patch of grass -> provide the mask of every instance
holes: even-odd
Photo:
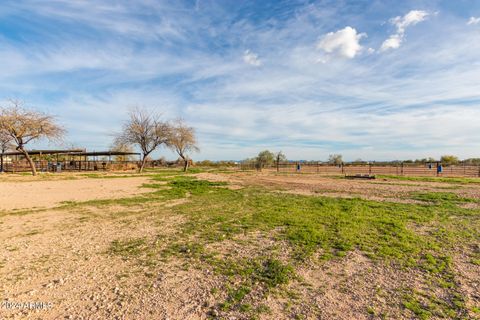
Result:
[[[373,315],[377,314],[376,313],[375,310],[372,306],[368,306],[366,310],[368,314]]]
[[[478,200],[470,198],[461,197],[455,193],[447,192],[411,192],[410,194],[412,199],[428,202],[440,203],[447,204],[451,203],[456,204],[461,203],[478,202]]]
[[[189,216],[189,222],[183,227],[186,234],[195,234],[208,241],[217,241],[247,231],[281,229],[280,237],[288,241],[301,260],[320,248],[334,256],[340,256],[356,247],[372,257],[388,257],[406,260],[413,254],[417,254],[432,245],[408,227],[409,223],[425,223],[448,214],[447,209],[438,207],[436,211],[426,207],[401,204],[381,203],[358,199],[340,199],[268,193],[257,189],[250,189],[240,192],[225,189],[200,195],[201,201],[191,201],[175,210]]]
[[[380,178],[384,178],[397,180],[410,181],[433,182],[453,183],[462,184],[480,184],[480,178],[475,178],[443,177],[429,177],[407,176],[385,175],[379,175],[376,177]]]
[[[265,283],[267,287],[271,288],[279,285],[288,283],[294,273],[293,267],[284,264],[278,260],[274,259],[268,259],[263,262],[258,270],[256,277],[259,281]]]
[[[404,307],[412,312],[420,319],[442,318],[451,319],[466,319],[467,310],[466,309],[464,299],[461,294],[455,292],[447,299],[439,299],[434,293],[426,294],[414,290],[410,290],[410,292],[404,295],[402,303]]]
[[[414,313],[419,319],[425,320],[429,319],[432,315],[432,314],[428,307],[420,303],[414,296],[410,295],[405,295],[403,301],[403,306],[407,309]]]
[[[250,304],[245,302],[248,296],[253,293],[252,287],[256,286],[255,298],[250,296],[250,301],[256,300],[268,294],[269,290],[288,283],[294,276],[294,270],[292,266],[284,264],[276,259],[264,257],[251,260],[221,259],[211,259],[210,263],[214,265],[217,273],[231,277],[231,283],[226,300],[220,304],[220,308],[224,311],[235,310],[249,314],[252,316],[265,311],[260,308],[253,308]],[[240,278],[240,285],[237,284]],[[262,290],[258,290],[259,285]]]
[[[431,273],[437,274],[446,271],[450,266],[451,262],[451,258],[447,256],[439,257],[434,257],[432,254],[428,253],[423,256],[423,258],[419,264],[421,268]]]
[[[119,240],[114,240],[111,244],[110,249],[109,247],[108,253],[122,256],[125,260],[133,256],[137,256],[143,253],[146,246],[145,238],[137,238],[133,239]]]

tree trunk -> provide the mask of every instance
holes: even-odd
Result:
[[[3,173],[4,171],[4,152],[2,149],[2,154],[0,156],[0,173]]]
[[[184,167],[183,171],[186,172],[187,172],[189,164],[188,158],[184,158]]]
[[[37,174],[35,165],[33,161],[29,155],[27,151],[22,148],[20,148],[19,151],[22,152],[29,163],[30,167],[31,167],[32,175],[35,176]]]
[[[142,173],[146,164],[146,162],[147,158],[150,153],[149,151],[149,153],[145,153],[144,152],[143,157],[140,169],[139,168],[139,173]]]
[[[141,166],[139,170],[139,173],[142,173],[145,166],[146,161],[147,157],[147,154],[143,154],[143,158],[141,164]]]

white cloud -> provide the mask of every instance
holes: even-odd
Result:
[[[382,43],[380,50],[383,51],[390,49],[395,49],[399,47],[402,41],[402,37],[397,34],[394,34],[392,35]]]
[[[468,19],[467,25],[475,25],[480,23],[480,17],[470,17],[469,21]]]
[[[402,17],[398,16],[389,21],[397,27],[397,31],[400,35],[404,33],[406,28],[414,25],[425,20],[428,15],[429,15],[428,12],[420,10],[412,10]]]
[[[405,31],[407,27],[415,25],[425,20],[429,14],[428,12],[420,10],[412,10],[402,17],[398,16],[390,19],[390,23],[396,26],[397,32],[393,34],[387,39],[382,43],[380,50],[383,51],[390,49],[395,49],[399,48],[404,39]]]
[[[362,37],[367,35],[363,33],[359,34],[354,28],[348,26],[343,29],[333,32],[327,33],[319,43],[318,42],[317,48],[325,51],[326,53],[331,54],[333,53],[346,58],[353,58],[363,49],[359,42]]]
[[[262,63],[259,59],[257,54],[254,53],[249,50],[246,50],[244,53],[243,58],[244,62],[250,65],[255,66],[261,66],[262,64]]]

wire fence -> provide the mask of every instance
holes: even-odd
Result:
[[[386,175],[409,176],[424,176],[463,177],[480,177],[480,165],[473,165],[463,164],[442,166],[440,173],[436,163],[418,164],[405,163],[391,164],[377,164],[373,163],[367,164],[347,164],[335,165],[316,162],[287,162],[259,167],[256,163],[239,163],[238,170],[260,170],[295,173],[313,173],[327,175]]]

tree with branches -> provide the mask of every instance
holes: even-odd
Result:
[[[24,107],[23,103],[15,100],[11,100],[9,105],[4,107],[0,108],[0,129],[1,135],[9,136],[16,150],[23,154],[31,167],[32,175],[36,176],[36,170],[35,165],[26,148],[26,146],[29,142],[45,139],[52,141],[60,141],[65,134],[65,130],[57,124],[53,116],[39,111],[29,110]]]
[[[328,163],[339,166],[340,165],[343,163],[343,156],[340,154],[331,154],[328,159]]]
[[[199,150],[197,145],[197,141],[194,128],[189,126],[181,119],[177,119],[171,126],[170,130],[170,134],[167,143],[170,148],[177,153],[184,162],[184,173],[188,170],[189,163],[188,152],[198,152]]]
[[[275,161],[277,172],[279,172],[280,167],[280,163],[283,162],[287,161],[287,159],[285,155],[282,151],[280,151],[275,154]]]
[[[275,154],[268,150],[260,151],[256,158],[257,165],[260,170],[264,167],[273,163],[276,157],[275,158]]]
[[[166,145],[170,132],[170,127],[168,123],[161,121],[160,115],[148,111],[144,109],[136,108],[130,111],[128,120],[124,123],[122,132],[116,137],[115,142],[116,145],[135,145],[139,147],[142,153],[142,160],[139,172],[143,172],[148,157],[151,153],[162,145]]]

